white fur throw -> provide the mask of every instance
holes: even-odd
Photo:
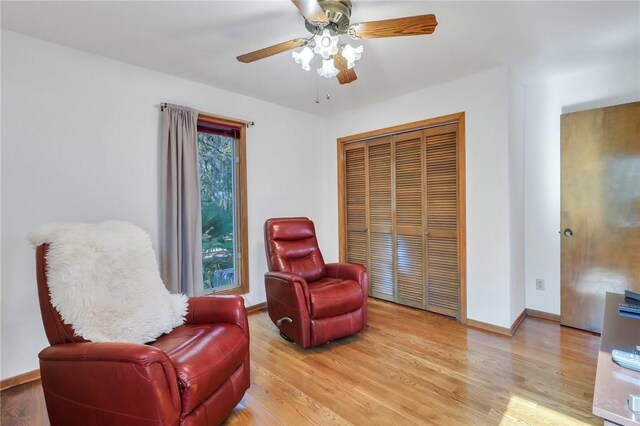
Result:
[[[109,221],[96,224],[72,223],[50,224],[39,227],[27,237],[34,247],[44,243],[50,243],[46,257],[48,286],[53,306],[57,309],[65,323],[72,325],[76,334],[87,340],[98,342],[118,342],[147,343],[183,324],[187,309],[187,296],[169,293],[161,279],[150,238],[142,229],[130,223],[117,221]]]

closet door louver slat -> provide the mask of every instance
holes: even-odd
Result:
[[[361,264],[368,266],[367,233],[366,227],[366,179],[365,148],[363,144],[349,148],[345,153],[346,211],[346,226],[347,262]]]
[[[423,237],[423,194],[422,180],[423,161],[422,146],[423,142],[422,131],[394,136],[395,150],[395,192],[396,212],[395,219],[396,241],[397,276],[397,301],[403,304],[423,308],[425,303],[424,258]]]
[[[393,282],[393,253],[392,234],[388,233],[371,233],[370,238],[370,251],[371,255],[369,273],[369,283],[372,296],[393,301],[395,292]]]
[[[398,286],[397,299],[400,303],[416,307],[423,308],[425,295],[424,274],[424,261],[423,236],[397,235],[397,266]]]
[[[428,237],[427,242],[427,309],[448,315],[455,316],[459,315],[459,283],[458,260],[458,244],[457,235],[458,229],[457,166],[457,136],[455,131],[427,135],[425,139],[426,179],[426,209]]]
[[[381,140],[368,143],[368,166],[369,246],[370,263],[369,274],[369,280],[371,295],[387,300],[394,300],[395,292],[394,280],[392,220],[392,187],[391,164],[391,138],[382,138]]]

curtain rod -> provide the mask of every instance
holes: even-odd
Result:
[[[208,117],[215,118],[228,121],[236,122],[244,124],[247,128],[255,125],[255,122],[247,120],[239,119],[226,116],[208,113],[209,112],[198,111],[198,113],[204,115]],[[160,106],[161,111],[163,111],[165,107],[166,109],[167,103],[161,103]]]

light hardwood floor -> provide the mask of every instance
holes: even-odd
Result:
[[[242,402],[226,421],[226,425],[294,425],[313,424],[400,425],[423,424],[452,425],[568,425],[603,424],[590,413],[599,337],[593,334],[563,327],[548,320],[527,318],[512,338],[468,328],[446,317],[370,299],[368,327],[363,333],[310,350],[303,350],[281,339],[264,311],[250,315],[252,384]],[[47,424],[40,385],[36,383],[17,395],[6,391],[2,396],[2,425],[32,425]]]

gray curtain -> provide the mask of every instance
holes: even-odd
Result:
[[[161,212],[160,261],[163,280],[170,291],[184,293],[191,297],[203,294],[202,257],[201,210],[198,168],[197,135],[197,111],[189,108],[167,104],[163,111],[162,135]]]

